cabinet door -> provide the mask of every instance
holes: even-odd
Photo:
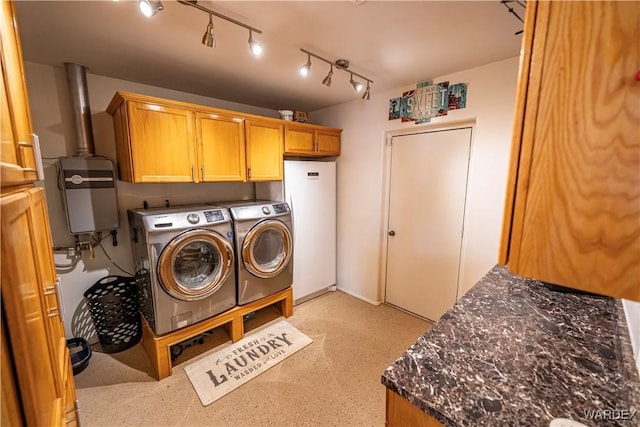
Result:
[[[189,110],[149,103],[130,101],[128,105],[131,158],[133,163],[133,180],[137,183],[168,182],[195,182],[195,134],[193,130],[193,113]]]
[[[0,5],[0,60],[2,71],[2,79],[0,83],[1,101],[0,110],[2,125],[2,138],[0,150],[2,186],[35,181],[37,177],[34,148],[32,144],[32,132],[29,107],[25,81],[21,50],[15,19],[13,1],[2,1]]]
[[[640,301],[640,130],[640,84],[634,79],[640,59],[640,2],[529,2],[526,8],[537,7],[533,41],[526,100],[519,99],[519,108],[523,108],[521,130],[514,137],[514,141],[521,141],[519,156],[511,162],[515,192],[512,219],[506,230],[509,240],[507,252],[509,270],[517,274],[573,288]]]
[[[44,308],[51,360],[56,378],[56,383],[63,387],[66,380],[69,361],[69,351],[66,345],[66,340],[62,318],[61,307],[57,291],[57,278],[52,258],[52,247],[46,202],[44,193],[39,187],[27,191],[31,199],[31,224],[33,236],[35,253],[39,270],[41,290],[43,296]],[[64,395],[64,391],[62,387],[58,391],[60,395]]]
[[[245,144],[243,118],[197,112],[196,117],[196,127],[198,147],[198,161],[200,169],[197,173],[200,181],[210,182],[217,181],[246,181]]]
[[[56,359],[56,343],[63,341],[65,336],[48,336],[56,331],[49,326],[50,316],[59,318],[59,312],[49,311],[42,290],[54,285],[48,272],[54,271],[50,247],[46,214],[44,210],[44,190],[40,188],[4,196],[1,200],[1,228],[2,234],[1,251],[2,277],[1,286],[2,310],[5,318],[26,425],[61,425],[64,418],[64,385],[60,383],[59,366],[64,365],[64,361]],[[42,244],[46,245],[44,249],[38,247]]]
[[[315,135],[313,129],[292,125],[285,125],[284,154],[311,154],[314,152],[315,142]]]
[[[267,181],[282,180],[283,174],[283,126],[275,123],[252,120],[245,120],[246,146],[246,155],[248,172],[247,177],[249,181]]]
[[[318,155],[329,156],[340,156],[340,131],[325,130],[319,129],[316,132],[316,152]]]

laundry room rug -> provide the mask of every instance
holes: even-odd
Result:
[[[241,340],[185,367],[186,372],[203,405],[207,406],[231,391],[252,379],[311,343],[313,340],[285,321],[281,320],[246,336]]]

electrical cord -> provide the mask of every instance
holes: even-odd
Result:
[[[133,274],[125,270],[116,263],[108,254],[102,244],[102,241],[100,241],[97,246],[99,246],[102,250],[105,255],[114,266],[124,273],[130,276],[134,276]]]

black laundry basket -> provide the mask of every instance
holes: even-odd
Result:
[[[134,277],[112,276],[106,276],[98,281],[84,293],[100,344],[105,353],[114,353],[126,350],[140,341],[142,334],[141,320],[138,308],[136,285]]]

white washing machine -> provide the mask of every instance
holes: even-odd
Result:
[[[243,305],[285,289],[293,285],[293,232],[290,208],[286,202],[262,201],[248,202],[244,201],[223,204],[230,210],[233,221],[235,238],[236,260],[237,290],[238,304]]]
[[[141,311],[156,335],[163,335],[219,314],[236,305],[236,280],[232,222],[228,209],[219,206],[208,205],[204,206],[181,206],[169,208],[128,210],[128,214]]]

